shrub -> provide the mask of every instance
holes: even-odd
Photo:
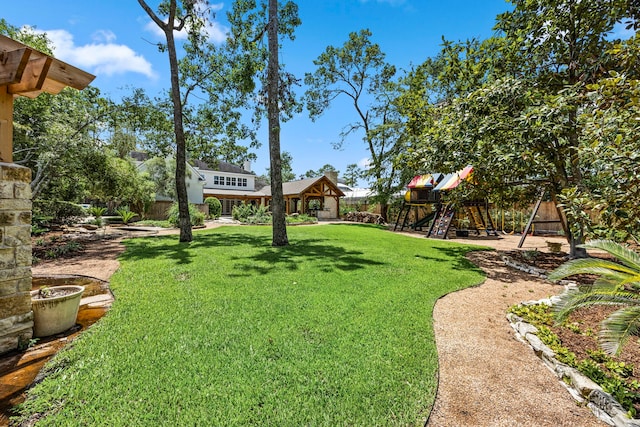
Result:
[[[233,206],[232,214],[232,218],[243,223],[252,224],[266,224],[271,223],[271,215],[266,206],[262,205],[254,205],[243,203],[240,205]]]
[[[204,224],[204,214],[198,210],[196,206],[190,203],[189,205],[189,210],[190,220],[191,226],[200,226]],[[179,227],[179,212],[178,203],[176,202],[172,204],[167,213],[168,215],[168,222],[174,227]]]
[[[138,215],[137,213],[130,211],[129,207],[128,206],[124,206],[116,210],[117,214],[121,217],[122,221],[125,225],[129,224],[129,223],[132,219]]]
[[[222,205],[219,199],[218,199],[214,197],[207,197],[204,201],[209,207],[209,216],[214,219],[218,219],[221,215],[222,209]]]
[[[569,315],[578,308],[599,305],[615,305],[621,307],[608,316],[601,324],[599,339],[601,347],[607,354],[612,355],[618,354],[627,340],[632,336],[640,336],[640,255],[629,248],[613,241],[603,240],[595,240],[580,246],[587,249],[596,249],[604,251],[619,261],[596,258],[587,258],[570,260],[559,267],[549,275],[549,280],[556,281],[577,274],[594,274],[599,276],[593,286],[584,286],[565,293],[554,307],[555,316],[558,323],[566,320]]]
[[[101,218],[106,212],[106,208],[104,207],[92,206],[88,209],[88,213],[93,216],[97,219]]]
[[[60,224],[69,224],[87,216],[86,212],[80,205],[70,202],[55,200],[33,200],[33,217],[38,218],[46,217],[51,218],[49,222]]]

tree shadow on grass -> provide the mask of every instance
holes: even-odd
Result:
[[[325,273],[337,270],[346,271],[353,271],[372,266],[379,266],[385,263],[368,259],[361,251],[351,251],[331,243],[327,243],[320,239],[299,239],[284,247],[265,247],[256,255],[249,257],[236,257],[232,259],[237,262],[235,277],[240,277],[258,274],[264,275],[276,270],[286,269],[290,271],[297,271],[301,263],[313,262],[315,270],[321,273]]]
[[[443,256],[429,256],[422,254],[415,254],[416,257],[431,261],[446,262],[450,264],[450,268],[457,270],[462,270],[466,271],[471,270],[475,270],[479,272],[483,272],[480,268],[466,257],[466,254],[472,251],[490,251],[493,249],[491,248],[480,247],[471,249],[467,246],[453,246],[449,247],[433,247],[432,249],[437,253],[441,253]]]
[[[259,249],[256,254],[244,256],[236,256],[229,259],[236,262],[234,277],[248,276],[258,274],[266,274],[277,269],[297,270],[300,263],[309,262],[315,262],[317,272],[328,272],[336,270],[351,271],[364,268],[368,266],[383,265],[383,263],[366,258],[362,252],[347,250],[330,241],[319,238],[296,239],[287,246],[281,247],[271,247],[271,236],[230,232],[226,233],[199,234],[195,240],[189,243],[181,243],[176,241],[175,237],[166,236],[144,239],[129,240],[125,242],[128,250],[119,257],[123,261],[132,261],[156,258],[162,258],[176,260],[178,264],[188,264],[205,249],[246,246]]]

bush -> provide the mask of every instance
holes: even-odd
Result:
[[[87,213],[80,205],[70,202],[54,200],[33,200],[33,218],[50,218],[50,223],[63,224],[70,224],[78,220],[87,216]]]
[[[204,221],[205,215],[197,209],[196,205],[189,203],[189,210],[190,220],[191,226],[200,226],[204,225]],[[172,204],[167,213],[168,215],[168,222],[174,227],[179,227],[179,212],[178,203],[176,202]]]
[[[133,218],[137,216],[138,214],[134,212],[130,211],[130,210],[128,206],[124,206],[116,210],[117,214],[121,217],[122,221],[125,225],[129,224]]]
[[[222,205],[219,199],[218,199],[214,197],[207,197],[204,201],[209,207],[209,214],[210,218],[217,219],[221,216],[222,209]]]
[[[232,215],[233,219],[243,223],[254,224],[264,224],[271,223],[271,215],[266,206],[262,205],[254,205],[243,203],[240,205],[233,206]]]

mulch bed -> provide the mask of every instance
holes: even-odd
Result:
[[[560,326],[554,326],[550,328],[560,339],[563,345],[577,355],[577,360],[588,359],[589,353],[600,349],[597,339],[600,323],[609,315],[619,308],[614,306],[596,306],[577,310],[569,316],[568,322],[579,328],[579,332]],[[515,261],[537,267],[550,272],[568,260],[567,253],[554,253],[538,252],[533,258],[531,253],[525,255],[526,251],[514,250],[505,253]],[[627,380],[640,382],[640,339],[636,337],[631,337],[622,349],[619,356],[611,357],[616,362],[623,362],[634,366],[633,373]],[[567,278],[581,284],[592,284],[597,276],[589,275],[579,275]],[[640,405],[636,405],[636,408],[640,414]],[[604,257],[606,255],[595,255]]]

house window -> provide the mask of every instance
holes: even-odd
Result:
[[[231,180],[231,186],[236,186],[236,177],[232,177]]]
[[[226,184],[227,186],[231,186],[231,179],[230,177],[226,177]]]
[[[218,176],[214,176],[213,179],[213,185],[217,185],[221,184],[219,182],[219,178]]]
[[[241,181],[241,186],[243,187],[247,187],[247,180],[246,178],[242,178]]]

